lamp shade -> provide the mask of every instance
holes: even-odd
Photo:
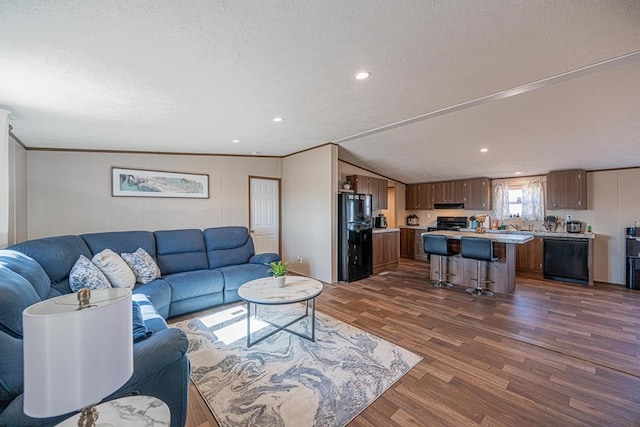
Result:
[[[79,309],[77,294],[71,294],[49,299],[33,305],[23,311],[24,374],[24,411],[27,415],[40,418],[65,414],[99,402],[122,386],[130,377],[133,371],[132,310],[131,293],[128,289],[114,288],[91,291],[90,307]]]

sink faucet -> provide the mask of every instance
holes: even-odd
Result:
[[[521,229],[520,225],[517,225],[511,224],[509,225],[515,229],[515,230],[520,231],[521,231]]]

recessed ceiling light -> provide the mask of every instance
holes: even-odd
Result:
[[[359,72],[355,74],[355,79],[359,80],[363,80],[368,78],[369,76],[370,78],[371,73],[367,71],[359,71]]]
[[[277,117],[273,118],[273,121],[276,122],[282,122],[283,120],[284,119],[280,117]]]
[[[520,175],[523,173],[519,171],[514,173],[516,174],[514,175]]]
[[[488,148],[483,148],[479,150],[483,153],[488,152]]]
[[[238,139],[234,139],[230,142],[234,143],[238,143],[241,141]]]

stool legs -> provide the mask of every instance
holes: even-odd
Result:
[[[466,288],[466,292],[471,294],[476,295],[494,296],[494,293],[490,291],[482,288],[481,283],[494,283],[490,280],[481,280],[481,260],[476,260],[477,268],[477,277],[471,279],[476,281],[476,288]]]
[[[439,264],[438,279],[432,282],[433,286],[438,288],[451,287],[454,285],[452,284],[444,281],[444,276],[451,275],[450,273],[443,273],[443,262],[444,256],[439,256]]]

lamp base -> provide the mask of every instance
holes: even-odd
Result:
[[[79,427],[95,427],[99,415],[97,409],[95,405],[91,405],[82,409],[77,425]]]

